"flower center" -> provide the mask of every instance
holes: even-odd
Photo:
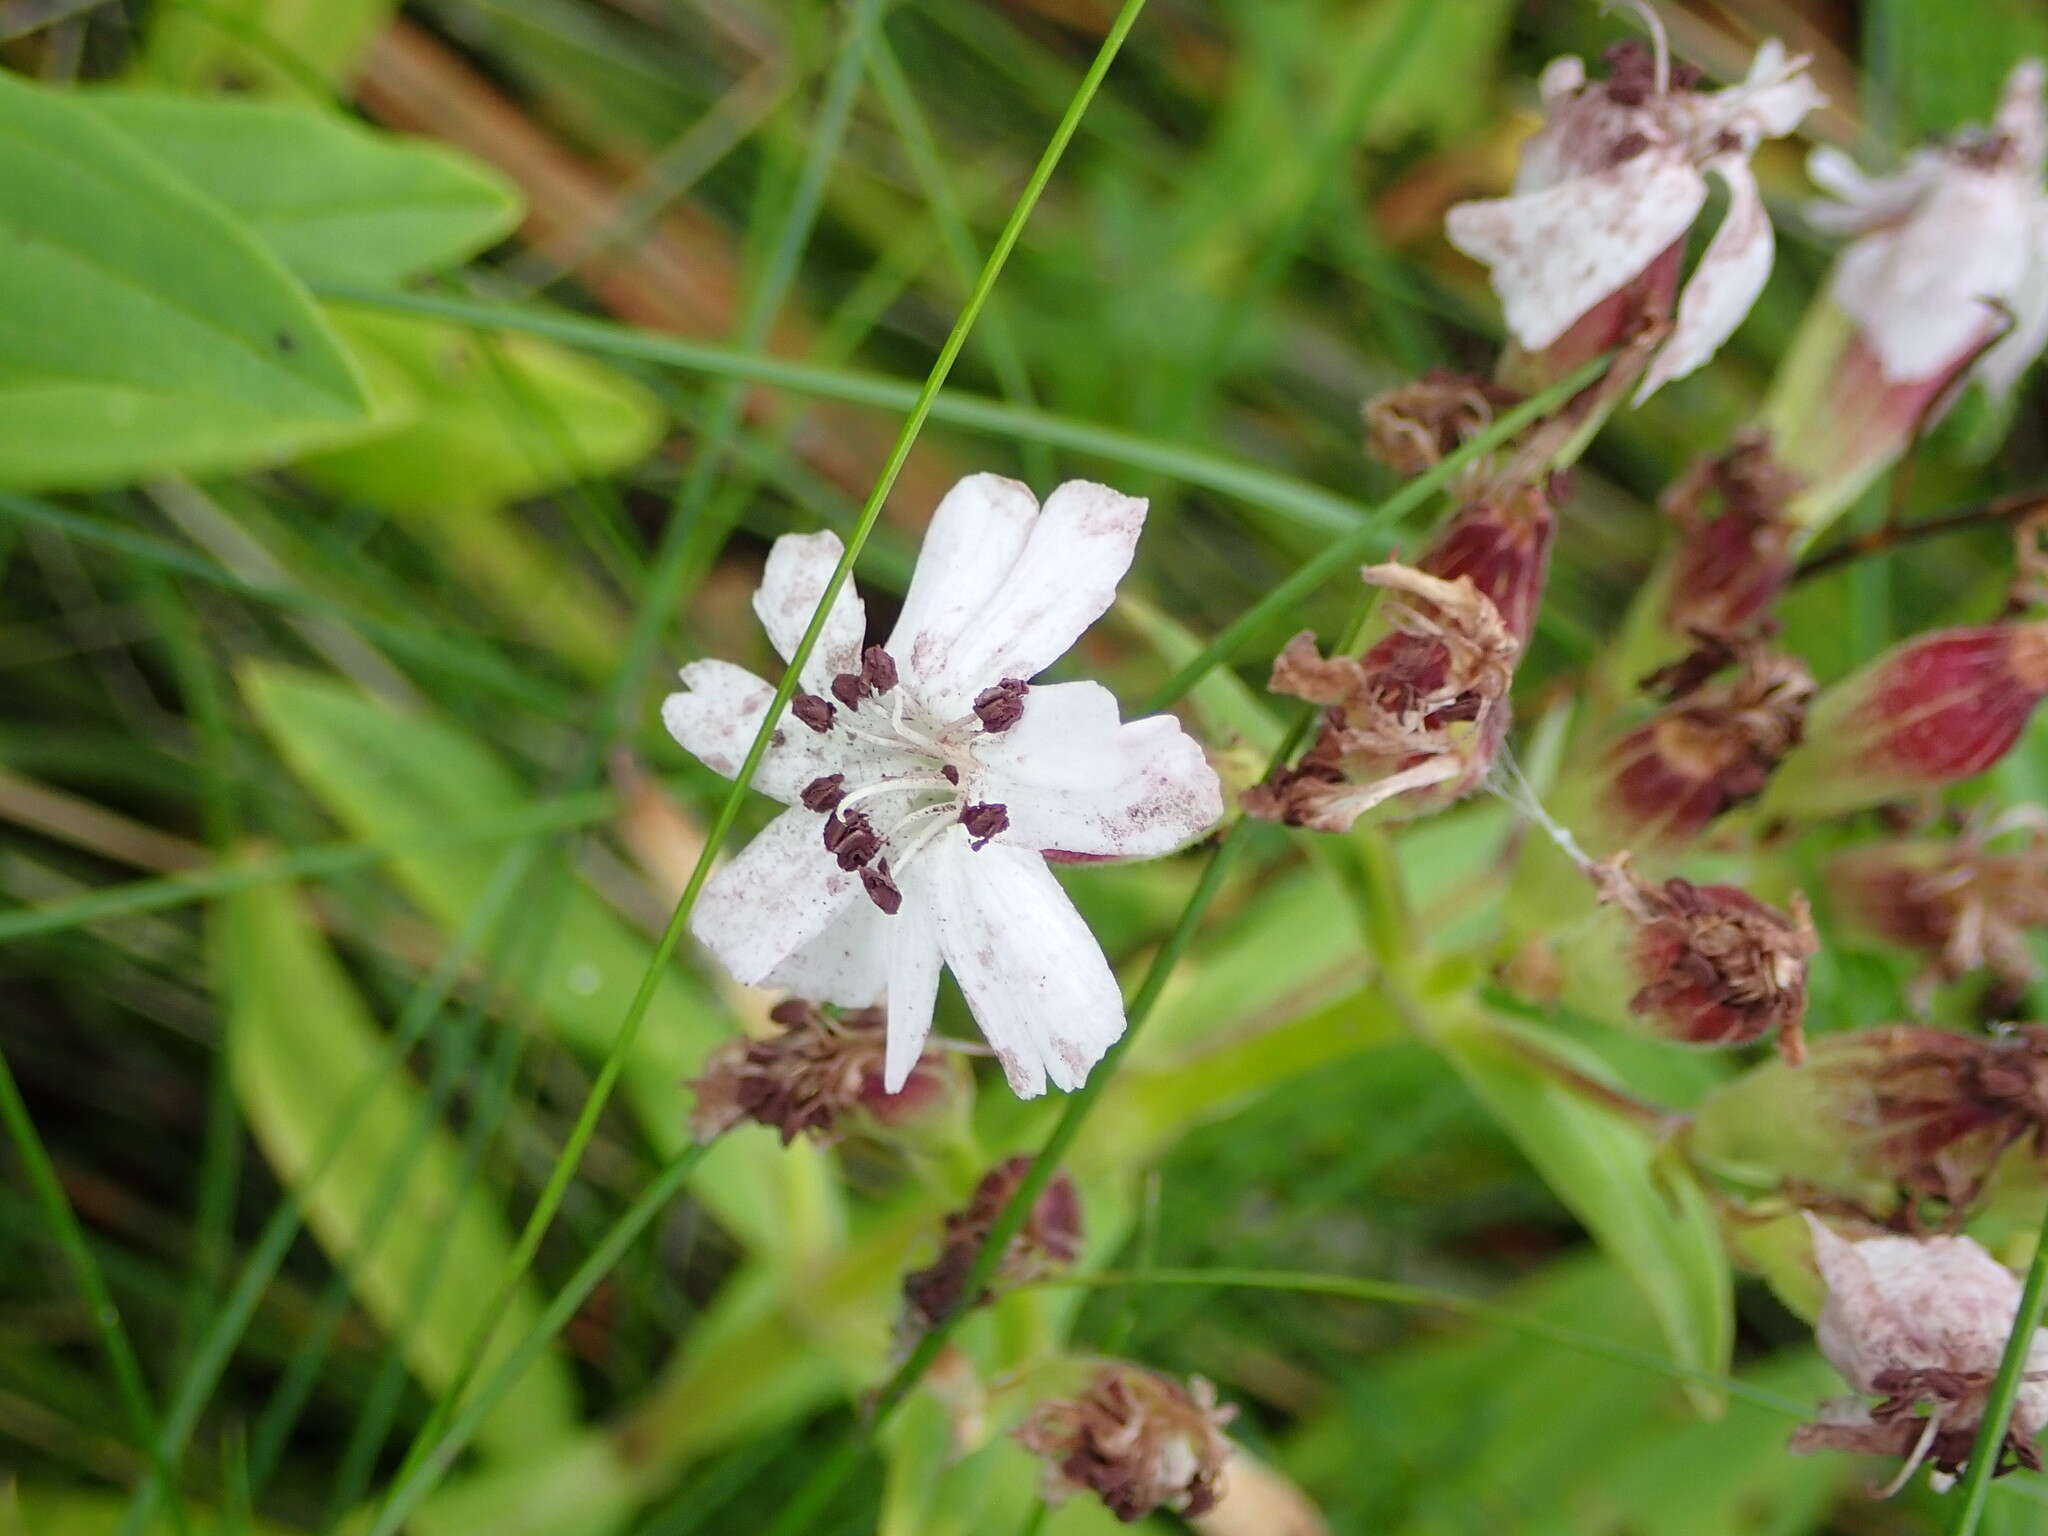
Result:
[[[866,893],[884,913],[895,914],[902,902],[896,879],[913,859],[953,824],[964,826],[976,851],[1009,826],[1006,806],[969,799],[967,778],[976,765],[974,745],[981,736],[1006,731],[1021,718],[1028,684],[1010,677],[977,695],[968,714],[950,721],[934,721],[901,689],[897,664],[881,646],[869,646],[862,656],[860,671],[837,674],[830,685],[831,699],[801,693],[792,701],[792,713],[814,732],[838,737],[847,747],[848,770],[819,777],[802,790],[801,805],[824,815],[823,844],[845,870],[859,872]]]

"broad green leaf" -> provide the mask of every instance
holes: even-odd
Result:
[[[477,848],[405,847],[420,831],[513,810],[527,798],[519,782],[485,747],[443,720],[396,710],[337,682],[291,669],[257,664],[242,673],[243,692],[277,749],[318,798],[354,835],[396,847],[389,868],[410,897],[449,933],[459,932],[489,891],[503,852]],[[698,1166],[691,1189],[727,1228],[758,1252],[803,1256],[829,1243],[843,1219],[843,1196],[824,1156],[805,1141],[783,1150],[765,1128],[723,1136]],[[564,896],[528,1001],[564,1044],[596,1060],[609,1050],[647,966],[652,948],[580,882]],[[683,1146],[690,1103],[685,1083],[734,1026],[696,983],[674,966],[660,973],[651,1009],[625,1062],[622,1086],[652,1144],[666,1155]]]
[[[200,98],[153,91],[102,89],[80,93],[76,100],[239,220],[304,280],[383,285],[461,264],[506,236],[517,223],[521,203],[517,189],[482,164],[436,143],[371,130],[330,111],[304,105],[229,97]]]
[[[229,1070],[244,1116],[283,1183],[300,1183],[367,1081],[377,1081],[334,1162],[307,1197],[307,1222],[348,1276],[357,1299],[392,1334],[421,1382],[437,1392],[452,1387],[477,1320],[476,1298],[494,1293],[511,1256],[511,1239],[502,1215],[479,1185],[462,1188],[462,1154],[443,1126],[426,1120],[423,1095],[402,1068],[379,1073],[380,1034],[291,887],[269,884],[232,894],[218,907],[212,934],[215,971],[226,997]],[[522,1458],[545,1448],[576,1421],[574,1386],[559,1355],[541,1356],[485,1422],[479,1438],[494,1453]],[[539,1304],[523,1287],[506,1300],[499,1353],[538,1319]],[[386,1181],[396,1172],[404,1181],[386,1203]]]
[[[1676,1360],[1714,1374],[1726,1371],[1733,1338],[1732,1278],[1712,1208],[1692,1177],[1674,1158],[1660,1157],[1660,1143],[1643,1125],[1565,1081],[1566,1074],[1598,1084],[1613,1081],[1600,1058],[1569,1041],[1469,1009],[1446,1020],[1435,1036],[1439,1045],[1560,1199],[1642,1291]],[[1709,1388],[1691,1387],[1690,1393],[1703,1412],[1718,1411],[1720,1396]]]
[[[1900,153],[1920,140],[1991,120],[2006,72],[2020,59],[2048,54],[2048,15],[2035,0],[1971,0],[1967,26],[1959,26],[1955,0],[1871,0],[1866,19],[1866,67],[1872,79],[1871,105],[1881,116],[1877,125]]]
[[[368,401],[349,361],[302,288],[250,234],[75,100],[0,72],[0,337],[0,484],[39,488],[108,485],[155,473],[251,467],[354,433],[369,421]]]
[[[297,469],[317,484],[400,511],[427,513],[490,507],[565,484],[602,477],[638,463],[659,441],[665,417],[652,395],[630,378],[531,337],[487,341],[455,327],[405,317],[343,312],[334,322],[365,366],[379,409],[397,424],[383,434],[302,459]]]
[[[137,72],[150,83],[195,91],[251,91],[324,99],[332,88],[352,81],[371,43],[397,11],[396,0],[206,0],[201,4],[168,4],[152,9]]]

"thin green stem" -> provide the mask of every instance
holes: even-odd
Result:
[[[21,1160],[37,1206],[86,1303],[91,1323],[111,1366],[117,1391],[137,1444],[150,1456],[157,1476],[172,1493],[169,1509],[175,1529],[182,1534],[187,1528],[181,1503],[170,1475],[169,1462],[159,1444],[155,1407],[127,1330],[5,1058],[0,1053],[0,1116]]]
[[[646,1227],[679,1190],[706,1149],[694,1144],[671,1159],[612,1227],[487,1380],[470,1394],[416,1467],[400,1478],[367,1536],[393,1536],[451,1466],[498,1403],[579,1310],[591,1292],[631,1248]]]
[[[897,436],[893,448],[781,678],[747,754],[705,837],[704,845],[518,1244],[505,1279],[509,1284],[522,1276],[564,1195],[623,1070],[625,1062],[716,858],[738,817],[742,804],[833,608],[967,338],[1075,130],[1146,0],[1127,0],[1011,214]],[[474,1422],[475,1398],[451,1417],[437,1410],[416,1441],[370,1536],[386,1536],[447,1468],[460,1447],[448,1448],[460,1425]],[[442,1406],[458,1401],[452,1392],[442,1398]],[[488,1341],[488,1328],[476,1335]]]
[[[811,396],[893,411],[905,410],[915,402],[918,390],[906,381],[865,372],[817,366],[715,344],[641,332],[620,325],[563,314],[336,284],[315,284],[321,296],[344,305],[428,316],[477,328],[514,330],[592,352],[697,373],[736,378]],[[1352,499],[1299,479],[1221,454],[971,394],[950,392],[932,405],[933,420],[1003,439],[1033,441],[1141,469],[1152,470],[1233,498],[1317,534],[1341,534],[1357,528],[1363,509]]]
[[[2043,1220],[1999,1371],[1988,1398],[1973,1450],[1960,1485],[1960,1506],[1950,1530],[1951,1536],[1975,1536],[2004,1453],[2007,1432],[2048,1298],[2048,1212],[2044,1212]]]
[[[1476,1299],[1412,1284],[1347,1276],[1255,1269],[1167,1269],[1059,1275],[1031,1282],[1034,1286],[1100,1289],[1153,1286],[1236,1288],[1315,1294],[1339,1298],[1442,1311],[1674,1379],[1707,1384],[1740,1400],[1791,1416],[1809,1417],[1813,1405],[1745,1382],[1617,1343],[1606,1337],[1557,1324]]]

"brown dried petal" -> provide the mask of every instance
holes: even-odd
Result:
[[[1217,1405],[1212,1385],[1196,1376],[1185,1387],[1168,1377],[1132,1365],[1118,1364],[1103,1368],[1077,1399],[1042,1402],[1017,1432],[1018,1441],[1047,1462],[1043,1495],[1054,1504],[1083,1489],[1095,1492],[1120,1520],[1131,1524],[1160,1508],[1194,1518],[1208,1512],[1219,1501],[1222,1476],[1233,1450],[1223,1431],[1235,1409]]]
[[[834,1018],[813,1004],[792,1000],[779,1004],[770,1016],[781,1028],[776,1035],[763,1039],[736,1038],[715,1049],[691,1086],[697,1099],[690,1122],[695,1139],[708,1142],[745,1119],[776,1128],[785,1146],[802,1133],[827,1143],[843,1132],[845,1117],[854,1110],[922,1106],[943,1083],[943,1064],[935,1052],[925,1051],[898,1095],[882,1094],[887,1013],[881,1008],[848,1011]]]

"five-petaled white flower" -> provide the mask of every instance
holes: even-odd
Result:
[[[850,582],[840,591],[753,784],[790,806],[703,889],[691,931],[740,980],[856,1008],[889,1001],[884,1086],[893,1093],[906,1078],[930,1029],[940,969],[949,966],[1017,1094],[1076,1088],[1126,1026],[1121,995],[1098,943],[1047,867],[1047,858],[1132,858],[1167,854],[1206,832],[1222,815],[1221,787],[1202,750],[1169,715],[1121,724],[1115,697],[1095,682],[1032,684],[1109,606],[1132,558],[1147,504],[1091,482],[1064,483],[1040,506],[1024,485],[985,473],[960,481],[936,509],[893,635],[864,649],[865,611]],[[686,690],[665,700],[663,718],[678,742],[719,773],[735,775],[773,697],[768,685],[730,663],[703,659],[681,670]],[[785,535],[773,547],[753,606],[780,654],[792,656],[843,550],[835,534]]]
[[[1748,161],[1761,139],[1787,135],[1823,99],[1804,73],[1805,58],[1789,58],[1774,39],[1761,46],[1744,81],[1715,93],[1696,90],[1692,70],[1670,68],[1660,32],[1655,57],[1633,42],[1610,51],[1611,78],[1591,85],[1577,57],[1555,59],[1540,76],[1546,122],[1524,147],[1513,194],[1450,209],[1446,228],[1453,246],[1488,265],[1514,340],[1533,353],[1553,344],[1603,302],[1622,294],[1661,262],[1675,284],[1681,243],[1708,200],[1707,173],[1720,177],[1731,195],[1727,211],[1678,302],[1673,329],[1649,365],[1635,399],[1704,365],[1745,316],[1767,280],[1774,257],[1773,233]]]
[[[1974,360],[1974,371],[1994,393],[2005,395],[2048,341],[2048,191],[2043,187],[2048,121],[2044,121],[2042,64],[2032,60],[2016,65],[2008,76],[1994,127],[1921,148],[1894,175],[1867,179],[1840,150],[1819,148],[1808,161],[1812,179],[1837,200],[1810,208],[1812,222],[1830,232],[1855,236],[1835,264],[1828,295],[1856,324],[1891,384],[1947,378]]]

